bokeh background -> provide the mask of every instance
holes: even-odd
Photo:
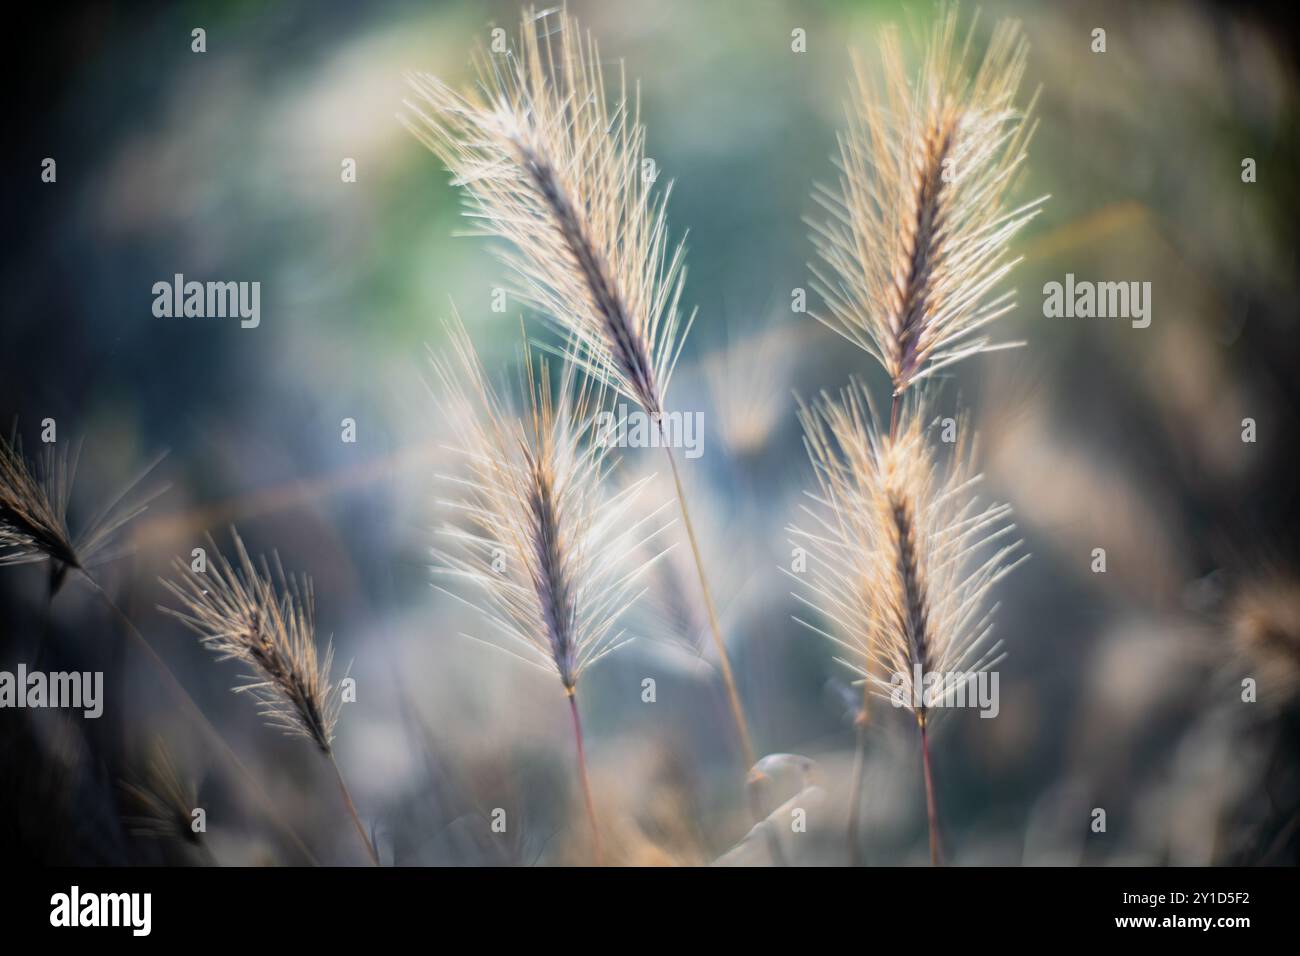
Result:
[[[260,781],[320,863],[363,861],[327,766],[310,747],[262,726],[250,701],[229,692],[241,669],[217,662],[159,609],[168,562],[235,523],[249,545],[316,579],[318,625],[359,687],[341,722],[337,753],[385,861],[400,864],[564,864],[588,859],[565,702],[555,682],[459,635],[484,626],[430,584],[428,549],[442,520],[437,476],[448,467],[423,362],[454,302],[489,365],[507,378],[519,358],[519,306],[493,314],[491,292],[508,278],[484,241],[468,237],[445,171],[397,122],[407,69],[468,83],[470,53],[497,26],[518,30],[515,3],[81,3],[36,18],[6,36],[5,254],[0,269],[0,412],[35,447],[41,419],[55,418],[61,441],[84,440],[72,525],[161,449],[170,453],[149,481],[171,486],[127,532],[134,553],[96,572]],[[1028,347],[964,362],[943,385],[940,408],[971,407],[990,493],[1012,504],[1032,560],[1000,588],[1001,714],[992,721],[959,711],[943,721],[934,747],[948,858],[959,864],[1295,863],[1300,846],[1297,697],[1300,692],[1300,589],[1295,552],[1297,83],[1294,39],[1271,8],[1226,4],[983,3],[979,31],[1006,15],[1022,19],[1032,46],[1027,91],[1042,87],[1024,197],[1051,193],[1043,214],[1019,237],[1018,306],[1002,330]],[[687,301],[700,311],[675,381],[674,406],[706,413],[705,455],[684,466],[759,751],[808,757],[775,761],[778,797],[809,810],[809,832],[783,836],[790,862],[841,864],[853,738],[832,646],[792,622],[786,528],[809,481],[792,399],[863,376],[885,394],[870,361],[791,306],[792,290],[809,287],[811,185],[829,180],[854,46],[869,57],[880,24],[929,21],[928,3],[604,1],[569,6],[639,85],[650,155],[672,183],[670,225],[689,240]],[[51,608],[48,668],[105,671],[108,707],[98,722],[51,712],[0,712],[0,853],[6,862],[295,864],[306,861],[187,720],[84,585],[70,581]],[[768,863],[766,844],[752,835],[743,772],[700,616],[683,541],[653,580],[634,644],[585,676],[581,695],[596,797],[618,863]],[[868,754],[865,834],[871,863],[926,862],[925,807],[913,728],[885,708]],[[261,281],[261,324],[153,317],[151,285],[178,272],[189,278]],[[1042,285],[1065,277],[1152,282],[1153,323],[1042,317]],[[150,759],[161,748],[208,817],[208,832],[189,842],[143,836],[127,785],[156,786]],[[31,659],[43,623],[47,570],[0,567],[0,669]],[[626,474],[663,471],[655,451],[627,453]],[[1094,27],[1107,29],[1107,53],[1089,52]],[[1258,680],[1258,702],[1241,702],[1242,678]],[[44,157],[57,159],[57,183],[39,181]],[[341,419],[357,420],[357,443],[340,441]],[[1257,160],[1258,182],[1241,182],[1242,158]],[[190,52],[193,28],[207,30],[207,53]],[[493,809],[506,810],[507,834],[490,832]],[[1107,549],[1107,573],[1090,571],[1095,547]],[[790,52],[793,29],[807,31],[807,53]],[[1090,831],[1094,807],[1107,810],[1106,833]],[[356,159],[357,182],[341,182],[342,159]],[[657,680],[657,702],[641,701],[643,678]],[[1242,419],[1257,422],[1258,441],[1242,443]]]

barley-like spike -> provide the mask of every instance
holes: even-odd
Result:
[[[66,569],[88,569],[122,555],[124,548],[112,546],[118,531],[147,509],[148,505],[166,490],[167,484],[139,493],[139,485],[164,456],[158,456],[74,534],[68,524],[68,511],[81,444],[45,445],[39,469],[24,456],[16,427],[8,441],[0,434],[0,565],[28,563],[50,559]]]
[[[251,693],[259,702],[261,712],[268,722],[288,733],[313,740],[323,753],[330,754],[341,702],[339,687],[331,682],[332,647],[327,644],[324,655],[318,655],[315,638],[314,595],[310,579],[286,576],[277,555],[274,559],[274,576],[265,558],[255,564],[235,530],[231,529],[237,560],[233,565],[219,550],[210,535],[207,539],[212,557],[205,571],[195,571],[189,562],[179,558],[174,563],[176,579],[162,582],[180,603],[182,609],[162,608],[198,634],[202,643],[222,660],[234,659],[251,666],[252,674],[235,691]]]
[[[643,171],[645,132],[621,74],[612,102],[607,95],[596,44],[566,13],[525,13],[517,51],[501,55],[479,54],[479,88],[463,96],[432,75],[418,73],[408,77],[416,98],[406,102],[402,122],[443,160],[466,195],[468,213],[486,234],[508,242],[501,255],[523,281],[521,291],[566,338],[573,361],[653,414],[662,410],[671,374],[691,319],[683,320],[678,307],[683,281],[683,246],[670,247],[665,215],[666,191],[656,197]]]
[[[67,465],[75,459],[70,449],[59,453],[51,446],[46,446],[42,478],[38,479],[35,470],[24,456],[16,432],[9,442],[0,437],[0,563],[13,564],[52,559],[74,568],[80,566],[80,560],[74,550],[66,521],[67,496],[61,492],[67,485]]]
[[[806,549],[810,560],[799,598],[830,624],[831,631],[803,622],[833,640],[844,652],[843,659],[877,696],[888,699],[897,694],[923,725],[930,700],[917,691],[916,674],[976,674],[1000,660],[1000,644],[991,641],[991,610],[984,610],[993,585],[1018,562],[1019,542],[1008,543],[1010,508],[1004,505],[982,506],[972,493],[979,476],[970,473],[970,447],[959,442],[946,466],[936,462],[927,444],[924,406],[919,401],[905,404],[894,438],[879,428],[866,389],[855,383],[836,399],[826,395],[810,405],[801,403],[800,416],[819,487],[803,510],[810,521],[791,530],[792,542]],[[956,689],[945,684],[942,694]]]
[[[881,32],[878,76],[871,74],[855,56],[856,82],[847,130],[840,138],[838,188],[818,186],[814,196],[830,217],[811,224],[822,265],[813,267],[815,285],[829,310],[818,319],[875,357],[889,374],[896,396],[945,366],[976,353],[1022,344],[992,342],[985,327],[1012,308],[1011,293],[996,290],[1014,264],[1007,251],[1011,238],[1037,214],[1044,197],[1012,209],[1005,203],[1023,163],[1034,124],[1014,102],[1026,67],[1027,46],[1015,21],[999,23],[973,77],[967,76],[971,36],[958,43],[958,14],[951,8],[934,26],[918,76],[910,79],[893,29]]]
[[[495,626],[498,646],[557,675],[566,692],[572,693],[584,669],[626,641],[616,623],[639,595],[641,574],[662,552],[628,562],[661,528],[660,509],[634,520],[630,506],[645,482],[638,482],[607,498],[603,480],[611,463],[596,431],[592,390],[574,385],[570,371],[558,391],[552,389],[545,363],[525,362],[524,415],[516,416],[489,383],[459,318],[447,324],[451,356],[432,356],[436,401],[455,433],[455,449],[465,463],[464,476],[455,481],[454,519],[443,531],[447,544],[434,550],[435,572],[447,581],[445,590],[479,610]]]

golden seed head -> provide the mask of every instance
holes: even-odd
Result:
[[[408,77],[415,94],[402,118],[407,128],[443,160],[466,195],[467,213],[484,234],[506,241],[502,256],[521,282],[520,294],[535,305],[566,339],[569,357],[589,373],[653,413],[662,410],[669,381],[690,321],[684,322],[678,307],[683,283],[683,247],[669,245],[665,209],[668,189],[656,195],[645,172],[645,134],[635,96],[629,98],[621,73],[614,91],[608,94],[595,42],[564,12],[529,13],[525,13],[517,47],[506,55],[480,55],[477,87],[463,96],[432,75],[419,73]]]
[[[158,456],[134,478],[75,535],[69,528],[68,510],[80,452],[80,443],[45,445],[38,469],[24,456],[16,428],[9,441],[0,436],[0,565],[52,561],[63,569],[92,567],[120,556],[128,549],[114,545],[121,528],[145,511],[150,503],[167,489],[165,484],[147,491],[139,492],[139,484],[163,458]]]
[[[570,694],[586,668],[627,641],[618,621],[641,592],[640,575],[659,555],[647,556],[642,546],[660,531],[659,509],[635,518],[633,507],[644,482],[638,482],[611,496],[604,494],[608,447],[598,440],[595,411],[601,403],[586,386],[575,388],[570,370],[557,390],[552,388],[546,364],[526,361],[522,417],[511,411],[490,384],[459,320],[449,323],[450,356],[433,356],[438,406],[456,436],[453,450],[463,462],[462,472],[449,480],[453,520],[444,531],[445,545],[434,550],[435,572],[448,581],[447,591],[479,610],[496,630],[494,645],[557,675]]]
[[[899,690],[905,705],[923,719],[925,707],[917,704],[915,675],[977,673],[1001,660],[1000,642],[991,640],[993,607],[986,607],[992,587],[1020,561],[1008,505],[981,506],[973,493],[980,476],[971,474],[969,446],[959,441],[945,466],[938,463],[926,440],[925,412],[920,403],[906,402],[893,437],[878,428],[866,389],[855,383],[837,399],[824,395],[812,405],[800,405],[806,445],[819,482],[803,509],[809,521],[791,529],[792,543],[805,549],[809,562],[797,597],[827,621],[827,627],[799,621],[834,641],[845,652],[842,661],[866,682],[866,690],[887,698]]]
[[[970,355],[1023,343],[993,344],[985,328],[1013,307],[1012,292],[997,290],[1014,264],[1007,251],[1011,238],[1038,212],[1042,198],[1013,209],[1005,203],[1025,159],[1033,125],[1015,101],[1027,60],[1027,46],[1015,21],[999,23],[972,78],[967,75],[971,38],[959,43],[956,11],[951,11],[935,24],[917,78],[909,76],[895,31],[881,33],[878,76],[855,61],[857,80],[847,131],[840,136],[839,181],[837,187],[818,186],[814,196],[830,217],[813,225],[813,239],[823,264],[814,267],[815,286],[829,309],[819,320],[876,358],[887,371],[897,395],[942,368]]]
[[[205,570],[195,570],[191,563],[179,558],[175,562],[176,579],[162,582],[180,603],[181,609],[161,608],[198,634],[203,645],[218,654],[220,660],[235,659],[252,668],[247,682],[235,688],[239,692],[249,692],[259,701],[261,713],[270,723],[293,735],[309,738],[325,753],[330,753],[341,702],[340,688],[331,682],[332,646],[327,643],[324,655],[318,655],[315,640],[314,595],[311,578],[286,576],[276,554],[269,565],[264,557],[255,563],[234,528],[230,530],[237,555],[234,565],[221,554],[210,535],[207,539],[211,556]]]

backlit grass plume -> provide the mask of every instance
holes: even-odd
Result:
[[[1014,530],[1008,505],[980,505],[974,491],[980,477],[971,473],[964,445],[955,443],[948,465],[940,466],[927,445],[921,408],[909,407],[893,440],[877,428],[864,389],[854,384],[837,400],[826,396],[799,414],[819,487],[804,510],[812,522],[793,534],[809,555],[806,601],[834,625],[830,636],[845,652],[843,661],[885,699],[897,699],[925,725],[936,692],[915,684],[917,673],[959,673],[969,678],[1000,660],[1000,644],[991,641],[993,608],[988,606],[992,586],[1016,565],[1019,542],[1008,540]]]
[[[1013,293],[997,289],[1015,263],[1008,255],[1008,242],[1038,211],[1042,198],[1011,209],[1006,201],[1024,161],[1033,125],[1014,102],[1026,67],[1027,46],[1015,21],[1000,22],[971,76],[971,34],[960,40],[955,8],[940,16],[932,30],[919,71],[908,73],[895,31],[888,27],[879,38],[878,71],[870,71],[855,57],[856,84],[848,111],[848,128],[839,138],[838,187],[818,186],[814,196],[830,217],[814,225],[814,241],[823,264],[813,267],[817,289],[829,311],[818,319],[876,358],[890,375],[895,396],[940,369],[970,355],[1024,343],[994,343],[987,333],[989,324],[1013,308]]]
[[[936,707],[941,708],[977,674],[1000,661],[1000,644],[992,640],[991,588],[1016,565],[1019,542],[1009,540],[1014,530],[1008,505],[980,505],[974,493],[979,477],[970,471],[970,448],[957,441],[946,465],[937,463],[927,443],[923,410],[918,403],[907,403],[892,436],[878,429],[866,389],[854,384],[838,400],[825,396],[799,412],[819,488],[804,509],[810,523],[792,530],[794,543],[806,549],[808,565],[799,597],[831,625],[829,630],[800,621],[835,642],[844,651],[841,658],[874,692],[913,713],[921,735],[934,859],[938,857],[937,814],[932,785],[927,733]]]
[[[334,755],[333,739],[341,705],[340,689],[330,678],[333,651],[328,643],[323,655],[316,650],[314,596],[311,578],[286,575],[277,555],[254,562],[234,528],[230,529],[237,558],[233,565],[220,551],[211,536],[206,537],[211,557],[202,571],[180,557],[174,561],[175,579],[163,582],[182,607],[162,609],[198,634],[203,645],[218,655],[219,660],[237,660],[249,668],[248,680],[234,689],[255,696],[266,721],[290,734],[311,740],[334,767],[346,806],[373,862],[378,863],[378,856],[360,821]]]
[[[469,215],[485,234],[508,240],[502,255],[524,281],[522,291],[571,342],[575,360],[649,412],[660,411],[685,330],[678,307],[682,286],[682,246],[670,247],[664,210],[668,190],[656,196],[645,167],[645,131],[622,77],[609,98],[595,42],[567,14],[538,14],[525,12],[518,48],[506,54],[479,54],[477,89],[463,96],[432,75],[419,73],[408,77],[416,96],[401,119],[414,134],[442,159],[466,194]]]
[[[691,322],[679,310],[683,281],[683,246],[670,244],[665,212],[668,190],[655,194],[636,95],[630,96],[623,75],[608,89],[596,44],[565,12],[525,13],[517,49],[501,54],[480,53],[477,89],[462,95],[428,73],[409,76],[415,95],[402,119],[410,130],[443,160],[465,192],[469,215],[484,234],[505,240],[504,258],[521,279],[521,292],[566,339],[570,361],[639,405],[651,416],[662,415],[671,375]],[[676,489],[746,765],[754,763],[754,750],[679,479]],[[674,478],[678,478],[676,458],[664,441]]]
[[[16,431],[9,441],[0,436],[0,565],[51,560],[56,568],[51,582],[57,585],[67,570],[86,570],[120,555],[123,549],[114,545],[117,534],[124,526],[145,511],[150,503],[166,490],[164,486],[141,493],[138,485],[160,460],[161,456],[149,464],[74,535],[69,526],[68,512],[81,444],[45,444],[38,469],[25,457]]]
[[[525,411],[517,416],[493,389],[459,321],[449,324],[450,355],[432,357],[438,406],[454,433],[455,450],[463,460],[463,474],[449,480],[456,493],[449,502],[455,518],[445,533],[447,544],[435,550],[436,572],[447,581],[447,591],[480,611],[494,628],[490,643],[557,677],[569,701],[578,753],[579,775],[599,854],[600,836],[588,782],[576,696],[579,680],[588,667],[627,642],[619,620],[640,594],[640,573],[650,564],[640,546],[657,533],[656,510],[637,519],[631,516],[640,481],[613,495],[605,495],[605,478],[610,462],[596,426],[591,389],[574,388],[569,376],[553,391],[545,363],[525,362]]]
[[[218,660],[236,660],[250,667],[248,682],[237,687],[236,692],[248,692],[258,700],[261,713],[273,725],[291,734],[311,739],[323,753],[330,753],[340,705],[336,687],[329,678],[333,648],[318,656],[315,640],[314,595],[310,579],[285,575],[277,555],[274,560],[274,579],[268,561],[253,562],[238,534],[231,529],[238,566],[230,564],[209,535],[207,541],[212,560],[202,572],[183,559],[175,559],[176,580],[163,582],[184,609],[163,609],[197,633],[204,646],[218,655]]]

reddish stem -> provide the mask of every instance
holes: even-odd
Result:
[[[568,695],[576,744],[579,776],[583,792],[587,812],[594,838],[594,853],[597,865],[603,865],[603,843],[597,819],[587,771],[583,734],[578,709],[576,703],[576,692],[570,688]]]
[[[942,852],[940,842],[938,809],[933,778],[932,761],[928,744],[928,736],[923,715],[918,721],[919,725],[922,749],[924,776],[926,793],[931,865],[936,866],[942,865]]]

